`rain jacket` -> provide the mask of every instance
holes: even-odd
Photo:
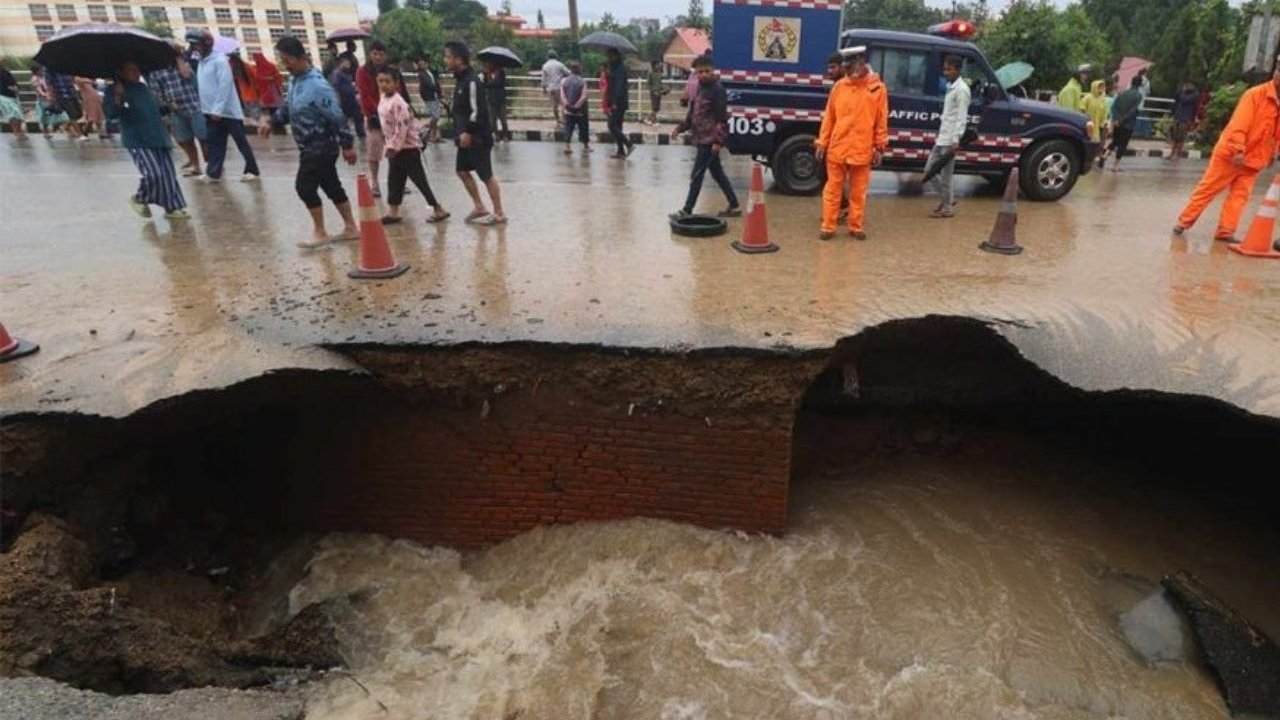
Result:
[[[353,138],[335,92],[319,70],[313,66],[300,75],[292,76],[283,113],[285,121],[291,125],[291,134],[303,157],[326,157],[338,154],[340,150],[353,147]]]
[[[1096,80],[1091,85],[1091,93],[1085,96],[1082,101],[1082,110],[1092,123],[1091,138],[1094,142],[1100,142],[1102,130],[1107,120],[1108,112],[1105,90],[1106,84],[1104,80]]]
[[[1058,106],[1078,112],[1083,112],[1083,87],[1077,77],[1072,77],[1063,88],[1058,95]]]
[[[872,165],[874,151],[885,151],[888,146],[888,91],[877,74],[870,72],[860,78],[846,77],[837,82],[831,90],[815,146],[826,151],[828,163],[859,165]]]
[[[1228,124],[1222,133],[1214,151],[1214,157],[1228,159],[1239,153],[1245,154],[1245,167],[1258,171],[1269,165],[1276,153],[1277,134],[1280,130],[1280,99],[1277,94],[1274,82],[1269,81],[1247,90],[1240,100]]]

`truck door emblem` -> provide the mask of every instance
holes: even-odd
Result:
[[[798,63],[801,32],[801,19],[792,17],[778,17],[758,16],[754,18],[755,36],[753,46],[753,60],[758,62]]]

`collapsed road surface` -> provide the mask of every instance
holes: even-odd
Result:
[[[428,706],[446,717],[723,717],[751,712],[796,718],[953,716],[1102,717],[1225,717],[1226,705],[1192,648],[1177,646],[1150,662],[1128,644],[1116,619],[1158,591],[1159,577],[1186,567],[1265,632],[1278,633],[1272,492],[1255,472],[1277,444],[1275,266],[1233,256],[1195,236],[1172,242],[1162,230],[1196,173],[1137,165],[1126,177],[1089,177],[1064,204],[1022,206],[1023,257],[978,254],[999,200],[973,184],[955,224],[917,219],[928,201],[901,195],[892,175],[877,180],[868,244],[811,242],[813,200],[770,197],[772,234],[784,251],[763,262],[728,252],[727,240],[672,239],[662,216],[690,161],[681,149],[642,149],[627,168],[558,157],[551,146],[503,148],[513,225],[504,229],[397,227],[392,246],[415,269],[396,281],[359,286],[344,279],[352,248],[304,254],[291,246],[305,220],[291,192],[292,153],[273,145],[262,187],[190,188],[197,220],[186,230],[146,224],[102,202],[67,220],[18,216],[3,243],[4,323],[45,345],[42,354],[0,367],[0,540],[6,582],[0,597],[0,673],[41,675],[109,693],[156,692],[203,685],[283,687],[305,677],[309,718],[408,717]],[[101,193],[79,168],[125,183],[133,171],[116,150],[31,145],[0,171],[5,208],[40,200],[21,175],[54,177],[71,192]],[[562,196],[567,209],[547,218],[547,194]],[[460,207],[460,193],[444,180],[445,203]],[[603,226],[597,209],[613,206],[615,224]]]

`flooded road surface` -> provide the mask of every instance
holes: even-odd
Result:
[[[768,195],[771,235],[783,252],[770,256],[740,256],[726,246],[742,232],[737,220],[724,238],[690,239],[671,236],[665,216],[684,196],[692,149],[644,146],[625,164],[596,155],[564,157],[555,143],[516,143],[494,153],[512,221],[509,226],[483,230],[460,222],[467,207],[447,148],[427,151],[431,180],[456,218],[442,226],[427,226],[421,196],[411,194],[406,205],[413,221],[389,230],[393,249],[413,269],[396,281],[358,283],[345,277],[357,258],[355,243],[307,253],[293,246],[307,233],[307,215],[292,191],[296,154],[286,139],[260,144],[264,174],[261,188],[235,182],[212,186],[183,181],[195,220],[183,226],[141,222],[124,204],[137,179],[123,150],[90,144],[0,144],[0,193],[5,228],[0,243],[1,320],[14,332],[44,345],[40,355],[0,367],[0,404],[6,411],[59,410],[119,415],[190,389],[217,387],[276,368],[351,368],[345,357],[315,348],[321,344],[531,340],[661,347],[823,347],[886,320],[939,313],[991,319],[1032,361],[1069,382],[1088,389],[1145,388],[1214,396],[1259,413],[1280,415],[1280,263],[1243,258],[1208,240],[1218,206],[1187,239],[1171,240],[1169,226],[1204,165],[1135,159],[1123,174],[1091,174],[1061,203],[1019,205],[1023,255],[1011,258],[976,251],[991,229],[1000,198],[980,180],[964,179],[958,219],[943,222],[926,218],[933,201],[904,194],[895,174],[876,174],[868,220],[869,242],[816,241],[818,199]],[[735,158],[729,174],[745,186],[749,164]],[[708,184],[701,207],[713,211],[722,200]]]
[[[1174,489],[1147,488],[1079,456],[1004,435],[977,442],[946,458],[911,455],[868,463],[802,481],[794,490],[791,530],[783,539],[726,533],[645,520],[539,529],[483,552],[461,554],[368,536],[331,536],[323,540],[307,577],[291,593],[294,606],[355,592],[358,598],[339,626],[351,671],[369,694],[345,677],[334,677],[314,690],[310,720],[389,718],[595,718],[847,720],[851,718],[1200,719],[1229,717],[1214,682],[1204,671],[1182,659],[1149,664],[1125,643],[1117,618],[1152,592],[1160,576],[1176,568],[1188,568],[1273,636],[1280,627],[1279,580],[1273,572],[1277,530],[1243,524]]]

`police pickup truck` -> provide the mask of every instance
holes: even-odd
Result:
[[[971,22],[954,21],[930,28],[928,34],[852,29],[840,33],[843,3],[838,0],[716,0],[714,58],[730,102],[728,151],[760,159],[771,167],[779,190],[792,194],[818,193],[826,175],[813,149],[831,83],[825,76],[827,56],[838,47],[867,46],[870,65],[890,91],[889,145],[881,170],[922,172],[938,129],[945,91],[941,68],[943,56],[954,54],[966,60],[962,76],[972,88],[971,123],[978,131],[978,139],[958,152],[956,172],[1002,181],[1018,166],[1022,193],[1031,200],[1052,201],[1064,197],[1090,168],[1098,146],[1091,142],[1087,119],[1083,114],[1016,97],[1005,89],[978,48],[964,39],[974,34]]]

